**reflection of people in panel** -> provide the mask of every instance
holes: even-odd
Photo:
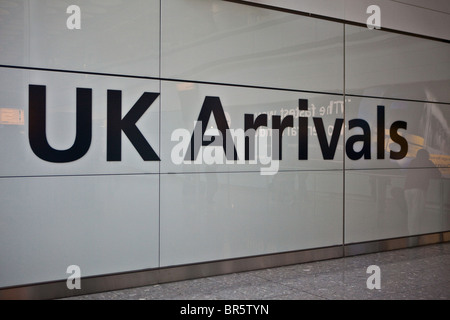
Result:
[[[405,183],[405,195],[408,211],[408,229],[410,234],[414,234],[419,232],[419,218],[425,207],[426,196],[430,180],[431,179],[437,179],[441,178],[441,174],[434,164],[429,158],[429,153],[424,148],[418,151],[415,159],[411,161]]]

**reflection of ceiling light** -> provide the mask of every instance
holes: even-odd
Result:
[[[220,10],[219,4],[218,6],[216,3],[213,3],[212,6],[212,12],[214,13],[218,13]]]
[[[193,83],[178,83],[176,86],[178,91],[184,91],[193,90],[195,88],[195,84]]]
[[[124,1],[120,0],[109,0],[104,3],[102,3],[102,5],[106,5],[115,6],[124,4]]]
[[[7,125],[24,125],[24,111],[23,109],[11,108],[0,108],[0,124]]]

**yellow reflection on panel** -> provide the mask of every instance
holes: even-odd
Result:
[[[446,176],[450,176],[450,156],[446,155],[430,154],[430,160],[438,167],[442,174]]]
[[[402,133],[399,134],[404,137],[408,142],[408,151],[407,158],[416,158],[417,152],[421,149],[427,149],[425,145],[425,139],[419,136],[411,134]],[[450,155],[444,155],[436,153],[430,152],[430,159],[436,167],[438,167],[442,174],[446,176],[450,176]],[[393,142],[390,138],[389,134],[389,130],[386,130],[387,150],[390,151],[390,147]]]
[[[0,124],[5,125],[24,125],[24,110],[20,109],[12,108],[0,108]]]

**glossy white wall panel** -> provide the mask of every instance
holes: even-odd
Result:
[[[247,160],[243,163],[237,161],[227,164],[224,157],[212,164],[207,164],[205,157],[213,148],[223,151],[223,147],[202,147],[198,155],[198,163],[184,163],[185,150],[180,153],[180,164],[172,160],[174,150],[178,150],[184,145],[187,150],[194,128],[194,124],[199,117],[200,112],[207,97],[218,97],[226,118],[228,127],[233,130],[245,130],[245,114],[253,114],[254,118],[263,113],[268,114],[268,125],[258,128],[255,144],[259,144],[271,146],[274,135],[270,136],[274,116],[280,116],[282,120],[288,116],[292,116],[294,127],[285,129],[282,140],[282,159],[279,163],[278,170],[317,169],[341,170],[343,166],[343,134],[339,136],[333,160],[324,160],[315,126],[312,118],[317,117],[322,119],[324,126],[327,143],[330,143],[336,119],[343,118],[343,97],[339,95],[327,95],[260,89],[178,82],[162,81],[161,96],[162,113],[161,118],[161,172],[217,172],[240,171],[259,171],[268,169],[271,165],[275,166],[274,162],[265,161],[260,155],[268,155],[272,160],[272,150],[257,149],[255,153],[256,165]],[[299,117],[304,117],[308,119],[308,160],[298,160],[299,146]],[[300,99],[308,99],[308,110],[300,114],[298,106]],[[217,129],[215,118],[212,113],[209,123],[208,128]],[[239,139],[235,144],[238,154],[245,148]],[[175,132],[180,129],[187,132],[187,138],[180,138]],[[210,136],[209,132],[205,130],[205,136]]]
[[[162,77],[169,78],[218,82],[332,92],[343,92],[343,25],[327,21],[222,1],[177,0],[162,2],[162,46],[161,69]]]
[[[408,168],[420,149],[426,149],[429,153],[434,165],[442,168],[442,172],[447,175],[450,173],[446,168],[450,167],[450,126],[450,107],[445,104],[416,102],[384,99],[377,99],[353,97],[349,97],[346,104],[346,116],[347,122],[351,119],[363,119],[370,125],[371,143],[371,159],[364,159],[352,160],[347,157],[345,164],[346,169],[366,168]],[[408,128],[395,130],[407,141],[408,151],[405,157],[398,160],[390,159],[391,151],[400,152],[399,139],[391,136],[390,131],[391,126],[398,121],[405,121]],[[384,123],[385,133],[385,159],[378,159],[377,152],[378,139],[377,118],[377,112],[378,106],[384,106],[385,119]],[[357,127],[346,131],[347,145],[349,137],[363,134],[362,129]],[[354,146],[354,151],[360,151],[362,147],[362,142],[357,142]]]
[[[61,1],[57,0],[43,1],[29,0],[31,1],[2,1],[0,28],[7,31],[7,36],[0,38],[4,44],[0,58],[0,63],[44,68],[96,72],[116,73],[132,75],[159,76],[159,1],[155,0],[110,1],[106,0],[99,0],[88,2],[79,0],[69,1]],[[81,29],[70,30],[67,26],[67,22],[72,14],[66,13],[67,8],[72,5],[77,5],[80,9],[81,15]]]
[[[345,178],[345,243],[353,243],[445,231],[450,228],[448,203],[445,207],[444,202],[447,197],[444,190],[448,190],[448,179],[440,179],[435,177],[436,169],[419,169],[393,170],[365,170],[347,171]],[[414,175],[421,177],[418,185],[407,182]]]
[[[0,28],[1,32],[0,37],[0,64],[21,65],[28,65],[29,41],[28,1],[24,0],[4,0],[0,2]]]
[[[81,277],[158,267],[159,234],[158,229],[159,220],[158,211],[158,175],[137,176],[52,177],[38,178],[0,178],[0,287],[66,279],[70,275],[66,273],[67,266],[75,264],[81,267]]]
[[[335,18],[339,18],[343,19],[345,15],[345,0],[249,0],[246,2],[253,2],[257,4],[260,4],[302,12],[306,12]]]
[[[127,114],[144,92],[154,92],[159,94],[159,81],[113,77],[108,77],[52,72],[26,71],[4,68],[0,68],[0,108],[22,110],[25,118],[22,124],[18,125],[4,124],[0,126],[0,149],[6,151],[0,153],[1,164],[0,176],[16,176],[62,174],[134,173],[151,172],[158,172],[159,161],[144,161],[126,135],[122,131],[122,161],[107,161],[106,151],[107,143],[107,90],[122,90],[122,117]],[[46,132],[49,145],[55,149],[66,150],[74,144],[76,133],[76,88],[92,88],[92,139],[89,150],[81,159],[66,163],[54,163],[42,160],[33,153],[29,141],[28,127],[29,123],[29,114],[28,105],[30,84],[46,86],[46,117],[47,121]],[[136,123],[139,130],[157,154],[159,154],[159,96]]]
[[[387,28],[434,37],[445,39],[450,39],[450,22],[447,15],[450,13],[448,1],[444,0],[431,1],[415,0],[394,1],[388,0],[247,0],[250,2],[310,13],[323,16],[351,21],[366,24],[368,19],[373,13],[367,14],[367,8],[372,5],[376,5],[380,7],[381,19],[381,24],[382,28]]]
[[[261,176],[257,173],[219,174],[210,173],[204,174],[177,174],[161,175],[161,266],[166,266],[248,256],[319,247],[338,245],[342,243],[342,229],[343,225],[342,212],[343,199],[342,190],[342,172],[281,172],[273,176]]]
[[[450,44],[377,30],[370,30],[366,28],[346,25],[345,29],[346,35],[345,61],[346,93],[372,96],[444,102],[450,102],[450,93],[448,89],[450,85]]]

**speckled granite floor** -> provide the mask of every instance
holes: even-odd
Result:
[[[439,244],[330,260],[262,270],[225,275],[115,291],[68,298],[74,299],[155,300],[274,300],[369,299],[407,299],[450,300],[450,243]],[[380,269],[380,289],[367,289],[367,281],[371,274],[367,273],[367,268],[371,265],[377,265]]]

